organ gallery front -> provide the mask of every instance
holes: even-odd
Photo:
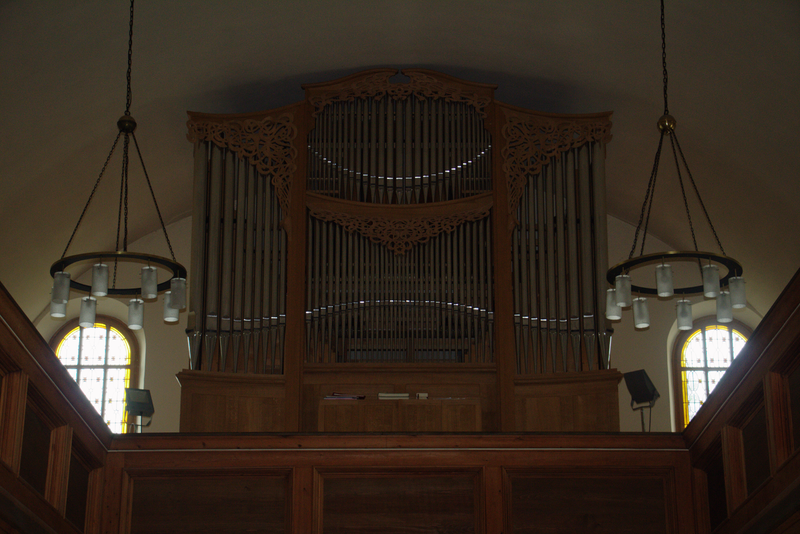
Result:
[[[182,386],[181,431],[272,432],[380,432],[619,431],[617,385],[622,375],[608,367],[611,332],[603,314],[607,260],[604,160],[611,127],[610,114],[564,115],[540,113],[497,102],[492,85],[471,83],[424,69],[375,69],[330,82],[305,85],[305,100],[282,108],[239,115],[189,114],[189,138],[195,145],[194,203],[189,330],[191,368],[178,374]]]

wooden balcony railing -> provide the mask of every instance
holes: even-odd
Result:
[[[320,533],[341,531],[462,532],[632,532],[695,533],[794,532],[800,521],[800,276],[795,276],[701,410],[682,434],[533,434],[527,433],[327,434],[162,434],[112,435],[2,285],[0,296],[0,531],[57,533],[258,532]]]

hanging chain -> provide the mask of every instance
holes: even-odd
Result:
[[[68,250],[84,217],[108,165],[122,134],[122,132],[119,132],[116,137],[102,168],[100,173],[95,183],[88,199],[84,207],[76,225],[62,254],[61,259],[65,257]]]
[[[652,183],[649,202],[647,206],[647,213],[644,220],[644,224],[643,228],[640,255],[644,254],[646,240],[650,217],[655,196],[655,190],[657,178],[657,169],[660,164],[661,140],[659,144],[660,145],[656,155],[654,166],[655,169],[652,176]],[[663,133],[660,139],[663,140]]]
[[[642,234],[640,255],[644,255],[644,250],[651,210],[655,194],[655,186],[663,143],[665,133],[669,136],[684,205],[695,251],[698,251],[697,239],[693,225],[689,204],[681,170],[682,163],[718,246],[724,256],[725,252],[695,183],[675,133],[675,119],[669,116],[668,99],[668,75],[666,58],[665,1],[661,0],[661,36],[664,112],[658,123],[661,134],[644,200],[640,214],[628,260],[632,259],[635,253],[640,234]]]
[[[121,176],[119,206],[116,235],[116,251],[126,253],[128,242],[128,229],[129,207],[128,200],[129,186],[128,179],[130,138],[132,137],[158,216],[170,253],[173,262],[177,263],[155,195],[152,185],[146,170],[139,146],[133,131],[136,125],[130,116],[130,110],[132,102],[131,78],[134,13],[134,0],[130,1],[129,35],[127,61],[126,86],[126,105],[124,116],[117,123],[119,131],[75,227],[63,252],[61,258],[65,257],[72,242],[105,173],[121,137],[124,135],[122,168]],[[114,276],[111,287],[115,289],[118,257],[114,256]]]
[[[673,131],[670,137],[674,160],[675,161],[677,174],[680,186],[689,225],[695,251],[698,251],[698,247],[694,230],[689,206],[680,169],[675,145],[676,137]]]
[[[724,256],[725,252],[720,240],[714,227],[704,203],[688,166],[681,148],[677,137],[673,131],[672,136],[688,176],[701,207],[718,246]],[[677,157],[676,159],[676,166],[677,164]]]
[[[130,109],[132,101],[131,79],[132,63],[132,47],[133,33],[134,11],[134,0],[131,0],[130,10],[129,33],[126,82],[127,83],[126,102],[126,106],[124,115],[130,115]]]
[[[648,205],[648,201],[653,193],[654,187],[659,165],[664,136],[664,132],[662,131],[655,157],[653,166],[647,188],[646,195],[641,210],[635,233],[633,244],[630,251],[628,259],[631,259],[636,249],[639,236],[641,230],[645,219],[645,214],[648,213],[647,217],[649,221],[649,213],[647,209]],[[643,235],[642,250],[644,245],[644,237]],[[650,200],[650,204],[652,204],[652,200]]]
[[[668,102],[668,76],[666,58],[666,49],[665,26],[664,0],[661,0],[661,30],[662,52],[662,61],[663,83],[664,111],[664,115],[669,115]]]
[[[133,138],[135,147],[149,188],[154,205],[159,218],[160,223],[171,255],[172,260],[177,262],[165,226],[160,210],[157,203],[156,199],[144,162],[135,134],[130,134]]]

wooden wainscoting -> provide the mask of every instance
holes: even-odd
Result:
[[[517,431],[558,432],[619,432],[619,410],[618,385],[623,376],[620,372],[614,369],[574,373],[557,373],[515,379],[515,422]]]
[[[139,435],[115,438],[111,453],[131,488],[106,500],[107,508],[121,510],[120,532],[191,532],[198,534],[225,532],[287,532],[308,534],[349,533],[490,534],[540,532],[569,533],[575,532],[695,534],[689,456],[679,435],[420,435],[221,435]]]
[[[442,364],[417,365],[389,364],[337,364],[333,365],[306,365],[304,371],[302,426],[303,432],[332,431],[397,431],[414,432],[437,431],[497,431],[499,426],[496,411],[496,374],[494,365]],[[391,393],[406,392],[413,400],[417,393],[427,393],[429,401],[377,401],[377,395],[382,392]],[[324,401],[325,397],[334,392],[367,395],[365,401]],[[357,420],[345,423],[341,418],[345,411]],[[330,404],[335,402],[358,403],[337,407]]]
[[[305,366],[302,379],[300,431],[308,432],[492,432],[501,430],[496,367],[491,364],[418,364],[312,364]],[[285,376],[197,371],[183,371],[177,375],[182,387],[180,432],[285,432],[287,402]],[[616,369],[574,373],[558,373],[515,379],[513,412],[506,416],[515,423],[515,431],[542,432],[619,432],[618,384],[623,376]],[[411,400],[419,393],[427,393],[428,401],[378,401],[378,393],[408,393]],[[332,393],[365,395],[367,399],[356,401],[324,401]]]
[[[99,532],[99,525],[107,449],[112,440],[111,432],[79,387],[5,289],[0,283],[0,532],[53,532],[70,534]]]
[[[285,378],[279,375],[262,375],[239,373],[225,373],[185,370],[177,375],[181,388],[181,409],[180,432],[285,432]]]
[[[412,432],[480,432],[482,428],[481,421],[481,398],[453,398],[435,399],[384,400],[376,399],[352,400],[320,400],[318,431],[323,432],[382,432],[389,431]]]

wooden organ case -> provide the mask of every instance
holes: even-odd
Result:
[[[181,431],[267,432],[618,431],[618,372],[607,368],[610,334],[603,313],[607,257],[604,167],[605,145],[610,139],[610,113],[554,116],[496,102],[493,86],[467,82],[423,69],[376,69],[325,83],[305,85],[305,101],[265,112],[236,115],[189,114],[189,138],[195,145],[194,217],[189,320],[190,369],[178,374],[182,386]],[[378,393],[409,393],[409,399],[378,399]],[[333,399],[333,392],[365,396],[363,400]]]

